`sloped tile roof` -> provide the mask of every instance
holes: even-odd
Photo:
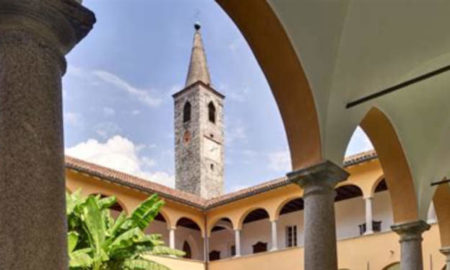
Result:
[[[147,180],[108,168],[71,157],[66,156],[66,168],[85,173],[92,176],[95,176],[103,180],[138,190],[149,194],[158,193],[161,197],[181,203],[186,204],[201,210],[206,210],[238,200],[291,184],[287,178],[283,177],[269,181],[247,188],[207,200],[192,194],[178,190]],[[347,167],[359,164],[377,158],[376,152],[372,150],[360,153],[347,157],[344,162],[344,166]]]

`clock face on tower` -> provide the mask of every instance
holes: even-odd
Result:
[[[212,140],[205,137],[204,140],[204,146],[203,150],[204,152],[204,156],[216,162],[220,162],[221,150],[221,145],[218,143]]]

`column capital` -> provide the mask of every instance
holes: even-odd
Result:
[[[440,250],[441,253],[448,257],[450,256],[450,246],[445,246],[447,247],[442,247]]]
[[[327,160],[325,161],[309,167],[293,171],[287,174],[288,179],[292,182],[297,184],[301,187],[304,188],[308,186],[317,186],[326,187],[333,190],[337,183],[344,181],[348,178],[349,174],[346,170],[342,169],[341,167],[330,161]]]
[[[400,242],[407,241],[418,240],[422,240],[422,233],[427,230],[430,229],[430,225],[424,221],[422,220],[418,220],[416,221],[408,222],[396,224],[392,225],[391,228],[393,231],[400,235]]]
[[[41,44],[48,46],[58,50],[61,55],[65,55],[80,41],[90,32],[96,20],[93,12],[83,6],[75,0],[51,0],[29,1],[5,0],[0,0],[0,16],[2,19],[0,22],[0,31],[25,31],[39,37]]]

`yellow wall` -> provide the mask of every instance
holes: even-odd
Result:
[[[360,270],[367,269],[367,262],[370,262],[370,269],[379,270],[391,264],[400,260],[400,247],[398,242],[399,238],[398,235],[392,232],[387,232],[349,239],[338,242],[338,251],[339,269]],[[209,270],[226,270],[230,269],[237,270],[303,270],[303,248],[294,248],[278,251],[245,256],[238,258],[231,258],[218,261],[210,262]],[[423,251],[424,261],[424,270],[440,270],[444,264],[445,260],[444,256],[439,251],[439,234],[437,225],[433,225],[430,231],[424,233]],[[433,269],[430,268],[430,255],[433,261]]]
[[[149,259],[156,262],[164,265],[168,267],[172,270],[205,270],[205,265],[204,263],[199,261],[189,260],[184,259],[167,257],[155,256],[145,256]]]

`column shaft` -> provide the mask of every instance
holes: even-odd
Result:
[[[337,183],[344,180],[348,177],[348,173],[333,163],[327,161],[312,167],[290,173],[288,176],[292,181],[297,183],[304,189],[304,227],[305,243],[304,260],[305,270],[337,270],[337,258],[336,235],[335,220],[334,203],[335,193],[334,188]]]
[[[365,212],[366,226],[366,230],[365,234],[372,234],[373,232],[373,209],[372,204],[373,198],[371,197],[369,197],[364,199],[365,201]]]
[[[169,247],[173,249],[177,248],[176,247],[175,242],[176,244],[176,238],[175,236],[176,228],[170,228],[169,233]]]
[[[240,230],[235,230],[235,257],[237,257],[241,256],[241,243],[240,234]]]
[[[400,262],[402,270],[423,270],[422,245],[422,233],[431,227],[425,222],[419,219],[419,221],[409,222],[400,224],[396,224],[392,226],[392,230],[400,235],[401,255],[401,262]]]
[[[93,13],[74,2],[49,0],[33,1],[0,0],[0,90],[0,151],[2,158],[0,165],[0,243],[0,268],[20,270],[31,269],[68,269],[67,240],[67,227],[65,203],[65,188],[61,77],[65,71],[65,62],[64,55],[89,32],[95,20]]]
[[[277,220],[273,220],[275,221],[271,221],[271,232],[272,246],[271,250],[274,251],[278,250],[278,240],[277,233],[278,235],[277,228]]]

